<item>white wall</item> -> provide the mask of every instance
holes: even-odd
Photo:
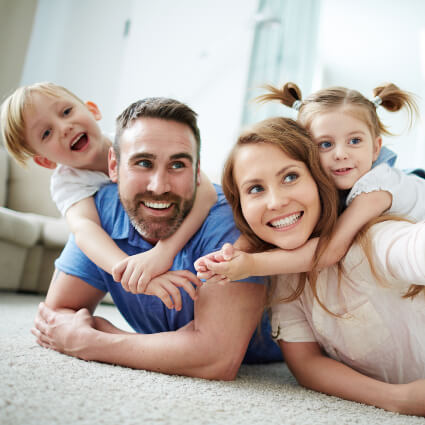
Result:
[[[401,88],[412,92],[418,95],[422,116],[425,112],[425,2],[419,0],[322,0],[322,6],[319,30],[319,54],[323,75],[321,86],[340,85],[358,90],[367,96],[372,97],[372,89],[384,82],[393,82]],[[402,113],[388,113],[380,107],[378,111],[383,123],[390,125],[390,129],[400,134],[402,132],[401,136],[384,138],[385,143],[399,154],[397,165],[403,168],[420,167],[425,168],[425,134],[423,122],[418,121],[412,131],[406,132],[406,115]]]

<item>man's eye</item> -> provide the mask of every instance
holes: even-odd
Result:
[[[299,176],[298,175],[297,173],[289,173],[291,174],[287,174],[283,179],[283,182],[286,183],[291,183],[297,180]]]
[[[63,115],[66,116],[70,114],[72,110],[72,107],[68,107],[70,108],[66,108],[63,112]]]
[[[319,142],[318,145],[319,149],[322,150],[326,150],[332,147],[332,143],[328,141],[322,141],[324,142]]]
[[[361,141],[361,139],[359,138],[351,138],[349,142],[349,144],[356,145],[360,143]]]
[[[253,185],[255,186],[251,186],[248,190],[248,192],[249,194],[253,194],[258,193],[264,191],[264,188],[260,185]]]
[[[176,161],[172,163],[170,168],[175,169],[180,169],[185,168],[185,164],[181,161]]]
[[[41,138],[43,139],[41,140],[45,140],[51,133],[51,130],[49,129],[50,130],[45,130],[42,134]]]
[[[136,164],[141,167],[146,168],[152,168],[152,162],[148,160],[144,159],[139,161]]]

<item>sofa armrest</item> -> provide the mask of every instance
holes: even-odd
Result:
[[[41,236],[41,224],[35,220],[30,219],[27,214],[14,211],[0,206],[0,239],[9,242],[25,247],[31,247],[35,245]]]

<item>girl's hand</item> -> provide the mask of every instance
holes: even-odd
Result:
[[[112,272],[113,279],[117,282],[120,282],[126,291],[136,294],[145,293],[148,284],[153,278],[166,272],[172,267],[173,257],[162,245],[157,244],[150,250],[136,255],[130,256],[121,261],[114,266]]]

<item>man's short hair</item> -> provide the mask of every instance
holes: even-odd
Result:
[[[136,101],[127,107],[116,119],[116,132],[113,146],[117,160],[119,162],[120,154],[120,141],[122,134],[126,128],[130,127],[131,123],[138,118],[145,117],[156,118],[165,120],[178,122],[187,125],[192,131],[196,141],[197,149],[197,161],[200,157],[200,132],[197,123],[197,114],[187,105],[174,99],[161,97],[151,97]]]

